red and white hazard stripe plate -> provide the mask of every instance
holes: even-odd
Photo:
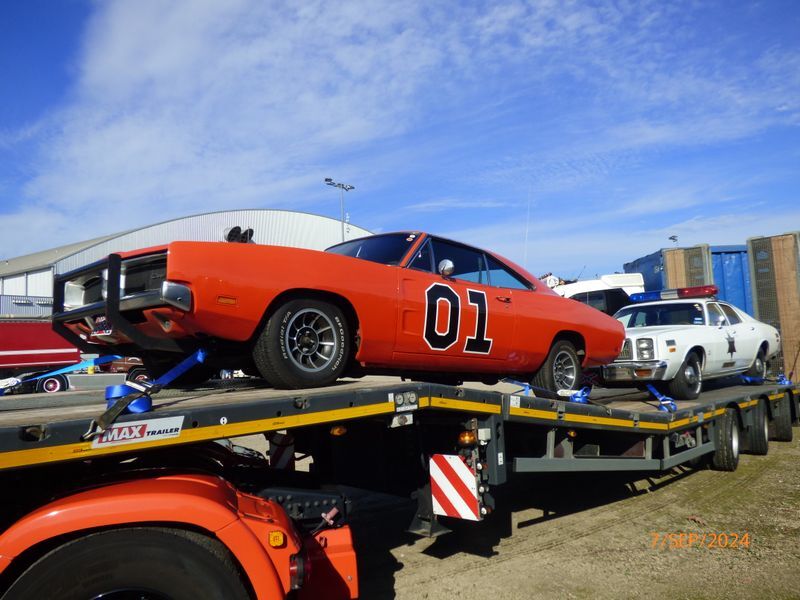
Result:
[[[460,455],[448,455],[436,454],[431,456],[429,464],[431,490],[433,502],[433,512],[437,515],[476,521],[481,520],[479,499],[477,489],[477,478],[475,473]]]

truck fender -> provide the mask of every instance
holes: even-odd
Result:
[[[283,598],[286,590],[269,554],[254,532],[247,520],[241,518],[238,509],[239,494],[229,483],[218,477],[203,475],[172,475],[117,483],[74,494],[54,501],[33,511],[9,527],[0,537],[0,573],[22,553],[47,540],[88,530],[140,523],[158,523],[183,524],[208,531],[219,539],[239,562],[258,598]]]

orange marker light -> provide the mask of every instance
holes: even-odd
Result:
[[[342,425],[335,425],[330,428],[330,435],[335,436],[344,436],[347,432],[347,428]]]
[[[286,536],[284,532],[280,531],[270,531],[268,535],[268,543],[270,547],[277,548],[281,548],[285,546],[286,542]]]
[[[458,441],[459,445],[464,446],[469,446],[477,444],[477,437],[475,432],[470,430],[466,430],[461,432],[458,437]]]

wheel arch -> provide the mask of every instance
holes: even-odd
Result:
[[[285,593],[280,578],[268,553],[245,522],[237,515],[235,493],[223,480],[213,476],[192,475],[166,477],[123,482],[82,492],[52,502],[33,511],[16,522],[0,536],[0,580],[5,588],[11,585],[18,574],[52,549],[93,532],[146,526],[190,530],[216,539],[226,547],[243,574],[243,581],[255,591],[257,597],[269,597]]]
[[[258,326],[255,331],[250,341],[254,342],[262,332],[265,326],[267,321],[276,310],[282,305],[292,300],[301,299],[315,299],[329,302],[341,309],[348,321],[348,325],[350,325],[352,334],[355,336],[360,324],[357,312],[351,301],[343,295],[331,291],[306,288],[294,288],[282,292],[273,298],[267,307]]]
[[[551,342],[550,347],[551,348],[559,341],[567,341],[573,344],[578,355],[581,359],[582,363],[585,361],[587,354],[586,342],[584,336],[579,332],[572,330],[561,330],[556,334]]]
[[[701,365],[701,371],[704,372],[706,365],[706,353],[704,348],[699,345],[695,345],[688,349],[684,356],[684,362],[690,354],[695,353],[698,357],[700,361]]]

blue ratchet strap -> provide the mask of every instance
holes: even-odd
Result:
[[[115,355],[108,355],[84,361],[76,364],[61,368],[33,377],[20,380],[6,388],[0,389],[0,397],[7,390],[22,384],[54,376],[81,370],[93,366],[97,366],[111,362],[122,358],[121,356]]]
[[[577,403],[585,404],[589,404],[589,396],[591,391],[591,387],[583,387],[578,391],[574,393],[570,396],[570,401]]]
[[[665,412],[675,412],[677,409],[677,405],[672,398],[661,393],[651,384],[646,384],[648,391],[660,402],[658,410]]]
[[[776,383],[779,385],[792,385],[793,382],[784,375],[786,374],[780,373],[777,377]]]
[[[105,394],[108,410],[114,409],[118,402],[122,402],[123,406],[116,416],[125,412],[136,413],[149,412],[152,408],[152,399],[150,394],[156,393],[196,365],[204,362],[206,355],[205,351],[200,349],[182,361],[177,365],[154,381],[127,382],[123,384],[108,386]],[[132,400],[127,400],[131,396],[135,396]]]
[[[743,374],[739,376],[743,384],[761,385],[764,384],[766,380],[762,377],[758,377],[748,376]]]
[[[119,416],[127,411],[138,413],[146,412],[152,409],[152,400],[150,394],[156,393],[175,379],[197,364],[204,362],[206,355],[205,351],[200,349],[182,361],[172,369],[153,382],[136,382],[130,381],[122,385],[108,386],[106,390],[107,410],[96,419],[91,421],[89,428],[82,436],[82,440],[89,440],[105,431]]]
[[[522,389],[520,391],[526,396],[531,396],[532,387],[529,383],[516,380],[509,378],[505,378],[504,381],[511,384],[521,386]]]

